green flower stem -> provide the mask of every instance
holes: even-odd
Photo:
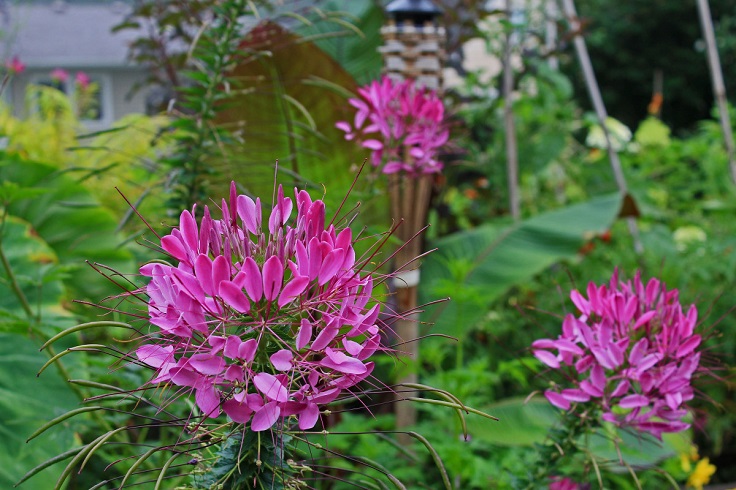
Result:
[[[548,435],[548,444],[538,445],[538,458],[529,476],[529,481],[519,488],[527,490],[533,490],[537,488],[547,488],[550,476],[556,476],[555,470],[560,461],[564,458],[569,457],[579,451],[578,440],[581,436],[594,428],[598,419],[595,415],[588,412],[578,413],[573,411],[565,413],[560,426],[552,429]]]
[[[4,251],[1,240],[0,242],[0,258],[8,276],[10,282],[11,288],[18,299],[22,307],[29,319],[34,323],[38,323],[38,318],[33,312],[29,302],[19,285]]]

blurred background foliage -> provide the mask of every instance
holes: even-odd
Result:
[[[421,341],[420,382],[442,388],[502,419],[499,423],[469,417],[467,439],[452,411],[423,403],[418,428],[442,457],[456,489],[510,488],[525,472],[557,413],[538,397],[525,398],[546,385],[543,369],[527,350],[534,339],[557,335],[562,315],[573,308],[567,297],[569,289],[607,280],[615,266],[630,276],[638,268],[680,290],[683,301],[697,303],[708,338],[709,362],[718,377],[700,379],[693,431],[655,446],[619,433],[590,446],[608,488],[636,488],[636,481],[610,464],[618,457],[611,440],[620,440],[624,459],[638,470],[642,488],[664,488],[663,468],[683,484],[693,469],[683,463],[707,456],[717,466],[716,481],[736,481],[736,400],[731,379],[736,343],[732,294],[736,270],[733,183],[728,180],[727,159],[715,113],[694,4],[673,2],[579,0],[585,34],[610,114],[631,129],[620,150],[630,192],[627,201],[617,194],[605,153],[595,143],[596,128],[564,28],[557,51],[563,69],[556,72],[535,43],[516,46],[514,111],[520,148],[522,220],[515,224],[509,217],[500,80],[465,68],[463,85],[445,93],[453,120],[453,146],[446,156],[446,172],[436,181],[426,248],[440,248],[424,261],[420,293],[424,301],[450,296],[452,301],[425,309],[426,333],[450,335]],[[219,195],[232,178],[252,195],[271,196],[274,161],[279,160],[279,182],[305,187],[336,207],[368,154],[346,141],[333,123],[351,117],[346,98],[380,73],[379,36],[384,1],[318,2],[319,9],[258,1],[139,1],[120,29],[152,22],[158,27],[132,45],[132,58],[150,67],[150,82],[162,86],[162,109],[173,96],[179,102],[165,115],[131,116],[96,134],[85,134],[64,95],[50,87],[31,87],[28,100],[40,109],[17,119],[6,106],[0,112],[0,135],[7,140],[0,161],[2,211],[0,289],[0,388],[3,410],[0,487],[10,487],[29,469],[70,448],[88,443],[109,427],[135,426],[144,419],[125,410],[84,413],[62,423],[42,441],[24,442],[35,428],[100,393],[100,387],[65,380],[92,379],[130,390],[146,382],[148,373],[93,352],[74,352],[36,379],[35,373],[49,358],[37,348],[61,329],[78,322],[123,319],[126,312],[140,313],[143,305],[116,304],[115,295],[122,288],[138,285],[137,265],[160,255],[146,246],[145,226],[112,189],[117,186],[155,230],[166,229],[181,209]],[[382,432],[394,429],[389,410],[377,408],[374,417],[346,411],[332,430],[357,433],[330,438],[330,450],[340,454],[358,454],[415,488],[437,488],[438,471],[421,444],[403,446]],[[123,477],[144,445],[164,445],[179,434],[132,429],[94,453],[82,474],[75,474],[66,488],[88,488],[102,480]],[[448,24],[450,64],[460,67],[457,51],[465,40],[478,36],[492,56],[508,26],[479,29],[476,24],[487,2],[442,0]],[[366,168],[343,211],[360,204],[366,211],[355,223],[373,233],[389,227],[382,181]],[[735,15],[726,0],[711,1],[731,100],[734,96]],[[78,333],[76,343],[115,345],[126,352],[127,331],[96,329]],[[338,460],[335,474],[354,483],[335,483],[319,488],[375,487],[347,460]],[[664,103],[659,117],[648,112],[654,72],[663,70]],[[38,474],[20,488],[52,488],[64,462]],[[645,253],[637,254],[622,216],[637,216]],[[517,31],[533,38],[540,30],[531,11]],[[123,274],[109,279],[84,263],[102,263]],[[160,454],[144,462],[139,471],[157,471],[167,459]],[[156,41],[172,48],[162,57],[151,54]],[[111,310],[84,308],[74,300],[103,304]],[[376,372],[387,373],[395,363],[385,357]],[[559,470],[582,479],[582,465]],[[177,407],[168,416],[184,415],[188,407]],[[146,485],[146,472],[130,481]]]

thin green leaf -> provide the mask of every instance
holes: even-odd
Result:
[[[15,488],[38,473],[45,469],[78,453],[84,449],[84,446],[75,448],[53,457],[35,467],[29,471],[18,481],[14,485]]]
[[[44,372],[47,367],[51,365],[59,359],[73,352],[80,351],[92,350],[97,349],[104,349],[108,346],[101,344],[84,344],[78,346],[72,347],[58,353],[49,359],[40,369],[37,373],[37,376],[39,376]]]
[[[43,433],[50,428],[60,423],[81,413],[84,413],[104,409],[104,407],[98,406],[90,406],[76,409],[68,412],[48,422],[39,428],[32,434],[28,438],[25,442],[29,442],[35,438]]]
[[[55,335],[43,344],[40,350],[44,350],[44,349],[58,340],[72,333],[92,328],[107,327],[117,327],[130,329],[136,331],[136,329],[127,323],[111,321],[97,321],[95,322],[89,322],[76,325],[65,330]]]

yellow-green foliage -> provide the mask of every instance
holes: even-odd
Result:
[[[162,192],[153,190],[162,185],[163,175],[159,161],[173,146],[173,133],[168,130],[169,118],[162,116],[148,116],[140,114],[130,114],[115,122],[109,131],[102,132],[85,141],[81,147],[74,151],[74,166],[82,171],[90,187],[104,205],[112,209],[123,211],[128,206],[113,189],[116,187],[132,202],[140,201],[139,211],[146,216],[161,215],[165,199]]]
[[[25,159],[54,164],[62,164],[68,147],[74,146],[76,142],[76,134],[80,127],[69,100],[63,92],[51,87],[30,85],[26,92],[26,117],[22,119],[17,118],[12,115],[12,109],[6,105],[0,106],[0,133],[7,138],[7,151],[12,154],[17,154]]]
[[[151,217],[162,216],[164,199],[162,192],[153,191],[164,179],[158,160],[172,148],[173,133],[167,129],[170,121],[166,116],[148,116],[140,114],[130,114],[113,123],[110,129],[85,136],[85,128],[80,122],[68,97],[62,92],[52,87],[30,85],[26,93],[25,117],[15,117],[10,106],[0,104],[0,137],[6,137],[6,151],[28,160],[54,165],[69,172],[84,183],[103,205],[113,210],[121,218],[129,208],[113,188],[118,187],[131,202],[139,203],[144,213],[149,212]]]

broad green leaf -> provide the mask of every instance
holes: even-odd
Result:
[[[561,419],[561,411],[553,406],[544,398],[537,397],[527,400],[520,398],[512,398],[485,407],[485,411],[492,413],[499,418],[497,422],[477,417],[468,417],[468,429],[471,437],[501,446],[530,446],[544,443],[548,433]],[[689,433],[666,434],[661,442],[646,434],[639,434],[607,425],[599,432],[588,437],[587,448],[601,464],[611,463],[611,469],[626,471],[625,467],[619,464],[620,456],[631,467],[651,467],[663,460],[688,450],[691,438]],[[582,437],[580,441],[581,446],[586,445]]]
[[[102,297],[112,294],[116,294],[120,291],[85,264],[85,260],[102,263],[120,271],[129,272],[133,269],[131,253],[120,247],[122,240],[116,231],[117,222],[110,212],[100,206],[85,188],[52,166],[28,161],[0,153],[0,181],[16,182],[21,188],[45,189],[44,195],[26,199],[19,199],[8,206],[8,213],[30,222],[34,233],[43,239],[54,251],[60,264],[79,268],[65,280],[75,298],[99,301]]]
[[[549,404],[546,399],[534,398],[526,402],[523,398],[512,398],[484,407],[484,412],[491,413],[499,419],[498,421],[489,420],[481,417],[467,417],[468,431],[470,436],[490,443],[505,446],[527,446],[543,442],[549,430],[559,419],[560,411]]]
[[[357,91],[356,81],[334,60],[315,45],[273,23],[265,22],[253,29],[242,44],[243,52],[260,53],[267,49],[270,55],[255,54],[241,62],[233,71],[232,78],[240,84],[226,108],[218,113],[217,124],[235,133],[243,144],[232,145],[226,158],[212,164],[217,173],[210,178],[212,196],[226,196],[230,180],[235,179],[246,192],[260,196],[269,202],[273,191],[274,165],[278,159],[280,181],[288,189],[293,186],[306,187],[320,198],[325,191],[324,184],[329,183],[327,190],[328,202],[339,203],[355,177],[357,169],[370,154],[353,141],[345,141],[343,132],[334,127],[339,120],[351,120],[354,110],[347,102],[344,93]],[[379,210],[384,221],[387,207],[382,205]],[[331,89],[330,85],[338,86],[340,90]]]
[[[523,283],[553,264],[562,260],[574,258],[584,241],[608,229],[619,213],[622,203],[621,195],[614,194],[539,215],[514,225],[504,227],[496,224],[485,225],[471,230],[460,232],[433,242],[430,247],[440,249],[428,257],[422,265],[422,281],[420,285],[420,302],[428,302],[443,297],[451,297],[449,301],[427,308],[423,320],[434,324],[433,332],[459,337],[482,318],[491,302],[516,285]]]
[[[355,34],[345,27],[335,22],[323,21],[312,22],[309,26],[300,26],[296,31],[301,35],[308,37],[323,37],[315,40],[315,44],[334,59],[361,84],[365,84],[380,76],[383,65],[383,61],[378,49],[384,43],[379,31],[386,21],[383,10],[376,2],[369,0],[354,0],[346,2],[332,0],[319,7],[328,15],[332,12],[339,11],[344,11],[353,18],[354,26],[360,34]],[[344,35],[326,36],[326,34],[334,34],[344,31]]]
[[[25,302],[33,317],[46,316],[50,314],[65,314],[59,303],[64,293],[64,287],[60,280],[53,273],[58,261],[57,255],[34,231],[30,224],[14,216],[8,216],[0,229],[0,245],[10,267],[10,275],[5,266],[0,266],[0,307],[6,314],[0,316],[0,330],[27,333],[29,317],[23,306],[23,301]],[[20,290],[24,300],[20,299],[16,287]]]
[[[65,421],[28,444],[25,440],[39,427],[49,420],[78,407],[79,400],[69,389],[67,384],[55,370],[51,369],[38,378],[34,374],[47,359],[44,353],[39,352],[39,344],[20,335],[0,333],[0,423],[0,488],[9,489],[30,469],[76,445],[74,419]],[[18,487],[22,489],[48,489],[53,487],[58,475],[52,470],[46,470]]]

